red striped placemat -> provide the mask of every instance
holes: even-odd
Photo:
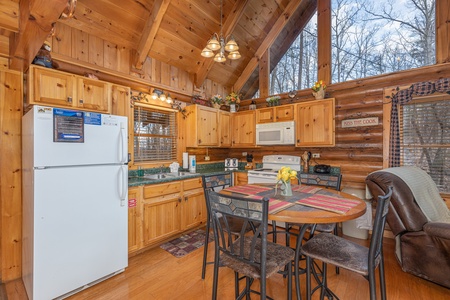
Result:
[[[321,190],[322,190],[322,188],[314,186],[299,185],[296,185],[292,186],[292,191],[299,192],[314,194]]]
[[[232,192],[247,195],[254,195],[261,192],[267,191],[272,189],[274,188],[256,185],[253,185],[249,184],[251,185],[241,185],[229,187],[224,190],[224,191],[228,192]]]
[[[359,200],[352,200],[348,199],[329,196],[325,195],[320,195],[316,194],[311,196],[297,201],[296,203],[301,205],[308,206],[329,211],[335,212],[340,214],[344,214],[352,208],[359,204]]]
[[[278,212],[288,208],[296,204],[272,198],[269,198],[269,214],[275,214]],[[255,200],[259,200],[263,199],[263,196],[259,196],[253,195],[247,197]]]

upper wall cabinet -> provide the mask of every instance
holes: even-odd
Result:
[[[32,65],[29,69],[28,78],[28,89],[29,95],[28,100],[29,104],[49,105],[59,107],[67,107],[98,112],[107,113],[111,113],[110,92],[110,83],[75,75],[47,68]]]
[[[328,98],[330,99],[318,100],[295,104],[296,120],[296,134],[297,136],[296,147],[318,147],[335,146],[335,98]]]
[[[231,134],[231,123],[232,125],[231,117],[232,113],[219,110],[219,146],[222,147],[231,147],[232,143]]]
[[[191,105],[186,107],[186,110],[188,114],[185,125],[186,131],[186,146],[191,147],[208,146],[212,146],[219,147],[219,135],[218,131],[219,127],[219,113],[217,109],[199,105]]]
[[[257,124],[274,122],[279,122],[290,121],[294,120],[294,105],[282,105],[284,106],[280,106],[264,108],[256,110],[256,122]]]
[[[249,111],[245,111],[232,114],[232,147],[254,147],[256,138],[255,111],[250,109]]]

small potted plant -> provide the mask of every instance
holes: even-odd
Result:
[[[277,106],[279,105],[280,97],[280,96],[276,95],[278,96],[273,96],[266,98],[266,103],[267,101],[268,106]]]
[[[327,86],[325,84],[322,80],[315,82],[314,86],[312,87],[313,93],[312,93],[317,100],[324,99],[325,97],[325,91]]]
[[[215,95],[213,95],[210,99],[211,102],[213,107],[219,109],[220,109],[220,108],[223,103],[223,99],[221,95],[217,94]]]
[[[226,96],[226,105],[230,106],[230,112],[235,112],[238,110],[240,101],[240,97],[237,93],[233,92],[230,93],[230,94]]]

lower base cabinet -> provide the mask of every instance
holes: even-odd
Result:
[[[133,252],[141,248],[142,242],[140,238],[141,236],[141,232],[142,228],[140,220],[141,220],[141,193],[142,187],[132,187],[128,189],[128,251]]]
[[[247,173],[241,172],[235,172],[234,175],[234,185],[244,185],[248,184],[248,177]]]
[[[207,216],[206,209],[206,205],[202,185],[201,178],[193,178],[184,180],[129,188],[129,221],[128,219],[129,226],[128,230],[129,234],[129,252],[131,253],[162,242],[167,240],[180,233],[206,223]]]

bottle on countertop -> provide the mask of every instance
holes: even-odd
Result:
[[[196,172],[196,156],[194,155],[189,155],[189,172],[194,173]]]

